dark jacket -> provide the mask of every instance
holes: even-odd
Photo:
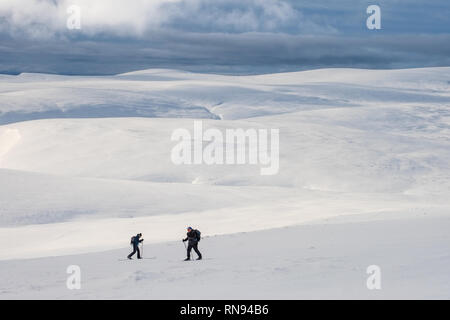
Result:
[[[184,239],[184,241],[189,241],[190,244],[197,244],[198,242],[197,234],[195,230],[192,230],[187,233],[187,238]]]
[[[140,243],[144,241],[139,239],[141,238],[137,235],[133,238],[133,243],[132,241],[133,246],[138,246],[139,244]]]

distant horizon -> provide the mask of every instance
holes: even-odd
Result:
[[[62,73],[40,72],[21,72],[17,73],[9,72],[0,72],[0,75],[15,76],[19,76],[23,74],[37,74],[61,76],[69,76],[92,77],[114,76],[148,70],[157,70],[178,71],[199,74],[224,75],[225,76],[241,76],[264,75],[287,73],[294,73],[299,72],[332,69],[344,69],[367,70],[382,71],[405,70],[422,69],[445,68],[450,68],[450,65],[443,65],[441,66],[423,66],[419,67],[377,68],[369,68],[347,67],[344,66],[340,67],[325,67],[309,68],[286,70],[259,72],[229,72],[229,73],[214,71],[213,70],[207,71],[193,70],[180,68],[178,69],[174,68],[154,67],[143,69],[139,69],[127,71],[119,73],[107,74],[90,74]]]

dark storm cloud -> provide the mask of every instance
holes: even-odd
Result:
[[[252,73],[281,71],[328,67],[394,68],[450,65],[450,33],[448,20],[449,4],[442,0],[432,1],[377,1],[382,9],[382,30],[370,31],[365,26],[367,6],[373,3],[366,1],[340,1],[322,0],[318,1],[234,0],[187,0],[162,3],[158,6],[128,8],[124,13],[128,19],[116,17],[110,23],[102,16],[92,20],[80,31],[69,31],[60,28],[60,23],[53,23],[51,27],[38,28],[39,32],[29,33],[30,24],[39,24],[50,19],[42,16],[38,22],[29,17],[15,27],[6,13],[0,21],[0,71],[7,73],[32,72],[45,72],[71,74],[112,74],[147,68],[177,68],[195,71],[233,73]],[[148,15],[156,17],[151,23],[139,16],[141,11]],[[111,1],[112,5],[120,7],[119,2]]]

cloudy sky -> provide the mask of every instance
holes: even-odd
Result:
[[[450,66],[450,0],[381,0],[377,1],[351,0],[179,0],[0,0],[0,73],[40,72],[70,74],[112,74],[147,68],[173,68],[205,72],[236,73],[256,73],[330,67],[390,68],[434,66]],[[374,4],[381,7],[381,30],[370,30],[366,27],[367,7]],[[81,9],[81,30],[67,29],[68,10],[74,4]]]

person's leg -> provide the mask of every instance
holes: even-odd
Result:
[[[136,252],[136,246],[133,246],[133,252],[128,255],[128,258],[131,258]]]
[[[137,255],[138,259],[141,259],[140,251],[139,246],[136,246]]]
[[[190,243],[188,244],[187,253],[187,258],[190,259],[191,251],[193,247],[194,246]]]
[[[200,259],[202,259],[202,255],[198,248],[198,243],[193,246],[193,247],[199,258]]]

